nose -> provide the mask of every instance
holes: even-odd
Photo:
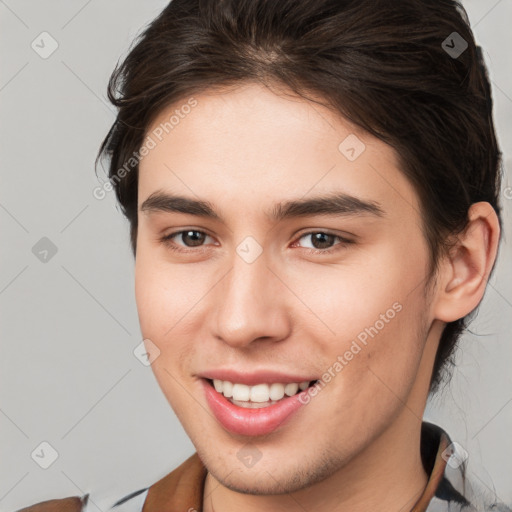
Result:
[[[215,331],[213,335],[227,344],[236,348],[243,348],[251,346],[258,340],[277,341],[285,339],[289,336],[291,329],[291,316],[289,308],[290,297],[286,294],[286,288],[269,267],[267,259],[263,253],[255,261],[248,263],[237,254],[234,255],[232,268],[217,286],[215,316],[213,323]]]

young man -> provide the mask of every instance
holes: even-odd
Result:
[[[370,511],[492,510],[488,496],[481,495],[465,480],[463,456],[441,427],[422,421],[427,397],[439,385],[460,333],[482,298],[496,259],[500,236],[500,160],[492,120],[492,101],[484,66],[460,6],[449,0],[348,1],[174,0],[148,28],[112,78],[109,92],[120,112],[99,153],[110,158],[110,182],[130,223],[136,273],[136,301],[147,353],[159,385],[198,452],[159,481],[120,500],[110,510],[135,512]],[[38,504],[25,510],[93,511],[86,496]]]

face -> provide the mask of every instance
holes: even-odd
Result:
[[[415,191],[399,169],[394,150],[323,107],[297,97],[285,96],[255,84],[246,84],[234,90],[196,95],[191,109],[176,104],[162,111],[146,132],[157,143],[141,161],[138,193],[139,219],[136,262],[136,298],[141,328],[149,352],[158,355],[151,364],[157,381],[210,473],[227,487],[251,494],[290,492],[321,481],[366,454],[376,454],[378,440],[400,430],[402,434],[421,417],[429,381],[434,347],[426,355],[430,341],[431,308],[425,292],[429,255],[421,227],[420,207]],[[299,382],[318,380],[318,384],[294,395],[295,385],[285,387],[292,396],[263,409],[242,407],[247,385]],[[236,384],[239,406],[220,396],[206,379],[214,377]],[[263,390],[261,406],[269,398],[265,391],[281,392],[279,385],[248,388],[254,398]],[[179,121],[162,136],[162,126],[178,109]]]

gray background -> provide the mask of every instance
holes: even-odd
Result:
[[[92,492],[93,510],[103,510],[124,495],[154,483],[195,451],[156,383],[150,368],[142,365],[132,352],[141,341],[133,289],[133,261],[129,247],[128,226],[115,204],[113,192],[101,201],[94,198],[91,191],[99,184],[92,165],[100,143],[115,117],[106,99],[106,83],[117,59],[124,55],[135,35],[168,4],[165,0],[123,1],[119,0],[57,1],[0,0],[0,131],[2,184],[0,191],[1,258],[0,271],[1,371],[0,424],[1,432],[0,511],[9,511],[43,500]],[[512,503],[512,345],[511,341],[512,313],[512,188],[502,194],[505,231],[498,264],[477,318],[462,343],[452,384],[428,405],[425,418],[442,425],[469,453],[468,465],[470,477],[495,492],[501,500]],[[478,43],[483,46],[492,81],[498,137],[507,167],[503,187],[511,187],[512,71],[510,27],[512,0],[465,1]],[[60,46],[45,60],[30,45],[45,30]],[[32,251],[43,236],[51,240],[58,252],[43,262]],[[47,470],[37,465],[49,460],[49,449],[41,456],[40,442],[49,442],[59,456]]]

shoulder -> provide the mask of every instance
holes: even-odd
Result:
[[[426,421],[422,421],[421,454],[425,469],[434,485],[431,488],[431,493],[427,494],[428,502],[427,512],[512,512],[512,508],[499,500],[496,495],[479,484],[468,475],[468,455],[459,444],[453,443],[447,432],[442,427]]]
[[[96,495],[94,499],[94,503],[89,499],[90,495],[89,493],[81,497],[76,496],[50,500],[33,504],[27,507],[13,511],[16,512],[96,512],[98,508],[106,512],[141,512],[149,488],[144,488],[124,496],[121,499],[113,500],[111,495],[107,496]]]
[[[165,476],[151,486],[141,488],[116,500],[112,499],[111,493],[100,495],[94,492],[94,499],[89,501],[89,492],[81,497],[77,496],[51,500],[37,503],[12,512],[97,512],[98,508],[106,512],[141,512],[145,505],[148,497],[147,509],[156,511],[173,509],[176,500],[191,499],[196,503],[202,495],[206,470],[196,452]]]
[[[54,499],[40,502],[18,510],[15,512],[82,512],[88,500],[88,494],[82,497],[77,496],[58,499]]]

